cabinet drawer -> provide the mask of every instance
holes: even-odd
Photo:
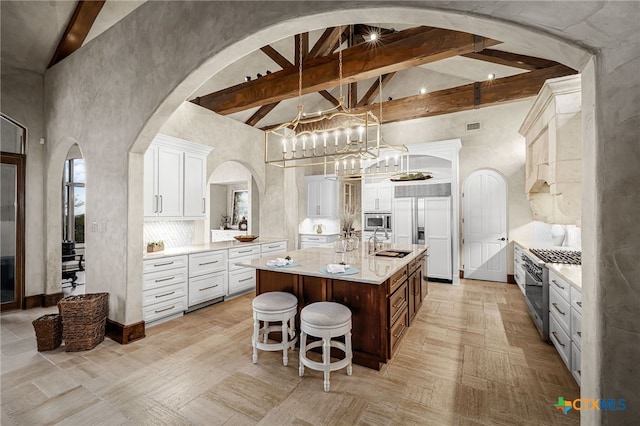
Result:
[[[189,276],[191,277],[208,274],[221,271],[225,271],[227,267],[227,254],[226,250],[219,250],[221,251],[216,251],[193,254],[189,255]]]
[[[185,296],[185,282],[183,281],[169,285],[148,290],[143,291],[143,308],[158,303],[162,303],[172,299]]]
[[[562,296],[565,300],[570,301],[570,290],[571,286],[567,282],[552,271],[549,271],[549,286],[556,289]]]
[[[412,274],[415,270],[421,266],[423,260],[423,256],[421,255],[410,261],[408,268],[408,275]]]
[[[187,283],[187,268],[185,267],[179,269],[162,271],[146,274],[143,275],[143,291],[169,286],[179,283],[183,285]]]
[[[226,271],[195,277],[189,279],[188,302],[189,307],[220,297],[225,296],[225,283],[227,276]]]
[[[567,334],[569,333],[570,327],[570,307],[569,302],[565,299],[552,287],[549,292],[549,308],[550,316],[555,316]]]
[[[186,308],[185,297],[178,297],[180,298],[173,299],[157,304],[152,305],[148,307],[143,308],[143,318],[146,323],[154,321],[183,312]]]
[[[233,294],[253,288],[255,288],[256,282],[256,272],[254,269],[244,268],[239,272],[229,274],[229,281],[228,285],[229,289],[228,294]]]
[[[177,268],[186,267],[188,263],[186,254],[182,256],[176,256],[166,257],[154,259],[148,259],[143,261],[143,274]]]
[[[234,259],[254,256],[258,258],[261,252],[261,248],[259,244],[254,245],[246,246],[241,247],[233,248],[228,250],[228,259]]]
[[[300,237],[300,241],[303,242],[312,242],[322,244],[330,242],[327,236],[319,236],[301,235]]]
[[[404,308],[405,311],[408,305],[407,294],[407,284],[406,282],[401,286],[399,287],[397,291],[392,294],[389,298],[389,313],[390,323],[393,324],[401,313]]]
[[[269,254],[275,254],[281,252],[286,252],[287,248],[287,244],[286,240],[281,242],[269,243],[262,244],[261,247],[261,252],[264,254],[268,253]]]
[[[571,373],[580,387],[581,384],[581,352],[579,348],[574,344],[572,344],[571,357]]]
[[[549,327],[549,332],[550,338],[566,365],[571,372],[571,343],[568,335],[560,325],[558,321],[554,316],[550,316]]]
[[[406,307],[404,311],[401,315],[391,328],[389,334],[390,347],[391,355],[395,354],[401,340],[405,333],[408,326],[408,312]]]
[[[575,309],[571,306],[571,339],[576,345],[579,349],[581,346],[581,314]]]
[[[571,295],[571,306],[577,310],[580,315],[582,312],[582,303],[581,298],[582,294],[581,291],[572,286],[570,291]]]
[[[232,259],[228,261],[228,271],[230,272],[235,271],[246,270],[250,270],[255,271],[255,269],[236,265],[237,263],[242,262],[249,261],[260,257],[259,253],[258,255],[255,255],[243,257]]]
[[[389,294],[393,294],[396,289],[406,281],[408,275],[407,274],[407,268],[405,267],[394,274],[389,280]]]

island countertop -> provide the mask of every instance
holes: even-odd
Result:
[[[405,250],[411,252],[402,258],[394,257],[385,257],[367,253],[366,244],[355,251],[350,251],[343,253],[336,253],[332,245],[325,245],[287,252],[286,255],[267,256],[260,258],[236,263],[242,266],[269,271],[326,278],[339,278],[340,280],[380,285],[390,278],[393,274],[410,263],[414,259],[423,254],[429,247],[425,245],[409,244],[386,244],[384,250]],[[359,270],[356,274],[351,275],[323,273],[319,269],[324,268],[329,264],[337,264],[343,261],[348,265]],[[298,266],[284,267],[267,266],[267,261],[288,256],[294,261],[300,264]]]

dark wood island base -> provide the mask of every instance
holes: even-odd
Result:
[[[421,305],[427,291],[426,281],[422,282],[424,251],[381,284],[373,284],[320,277],[257,269],[256,295],[272,291],[282,291],[294,294],[298,299],[297,329],[299,330],[300,312],[305,305],[320,301],[333,301],[347,306],[352,312],[352,333],[353,363],[378,370],[394,355],[406,331]]]

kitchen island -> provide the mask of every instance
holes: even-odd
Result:
[[[241,266],[256,268],[256,295],[273,291],[284,291],[294,294],[298,299],[297,327],[299,331],[299,313],[305,305],[320,301],[333,301],[347,306],[352,312],[352,331],[353,363],[379,370],[395,353],[403,336],[417,313],[427,292],[426,277],[426,258],[428,247],[423,245],[390,244],[386,249],[405,251],[406,255],[402,257],[385,257],[367,253],[364,247],[357,251],[336,254],[332,245],[304,249],[287,253],[295,263],[283,267],[267,266],[267,262],[283,255],[259,258],[240,263]],[[327,264],[348,263],[353,274],[331,274],[326,272]]]

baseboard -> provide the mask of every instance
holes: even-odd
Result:
[[[60,293],[58,293],[43,295],[43,306],[45,307],[56,306],[59,301],[64,297],[64,295],[61,291]]]
[[[109,319],[107,319],[106,326],[106,336],[121,344],[126,344],[145,337],[145,322],[141,321],[133,324],[125,325]]]
[[[459,278],[462,279],[464,278],[464,270],[459,270]]]
[[[44,300],[44,295],[42,294],[37,294],[39,295],[26,296],[23,300],[22,309],[30,309],[40,307],[42,307],[44,303],[43,298]]]
[[[507,277],[507,283],[512,284],[517,284],[516,282],[513,274],[508,274]]]

